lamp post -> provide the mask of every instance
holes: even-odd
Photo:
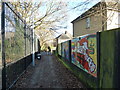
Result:
[[[35,57],[34,44],[34,14],[32,18],[33,20],[33,27],[32,32],[33,30],[32,34],[33,38],[32,39],[32,65],[35,66]]]

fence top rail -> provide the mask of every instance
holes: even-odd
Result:
[[[109,30],[101,31],[98,33],[106,32],[110,32],[114,30],[120,30],[120,27],[116,28],[114,28]]]

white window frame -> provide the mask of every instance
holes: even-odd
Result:
[[[86,20],[86,28],[90,28],[90,17],[87,17]]]

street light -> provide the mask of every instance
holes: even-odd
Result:
[[[33,38],[32,39],[32,51],[33,49],[32,56],[32,65],[35,66],[35,58],[34,45],[34,14],[32,18],[33,20],[33,25],[32,32],[33,30],[32,34]]]

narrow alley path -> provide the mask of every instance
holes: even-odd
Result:
[[[43,54],[42,55],[42,59],[40,60],[36,60],[36,66],[34,67],[33,68],[31,64],[27,69],[26,74],[22,75],[22,76],[15,85],[14,88],[84,88],[80,81],[65,67],[64,67],[62,63],[57,60],[56,56],[52,55],[46,55],[45,53]]]

